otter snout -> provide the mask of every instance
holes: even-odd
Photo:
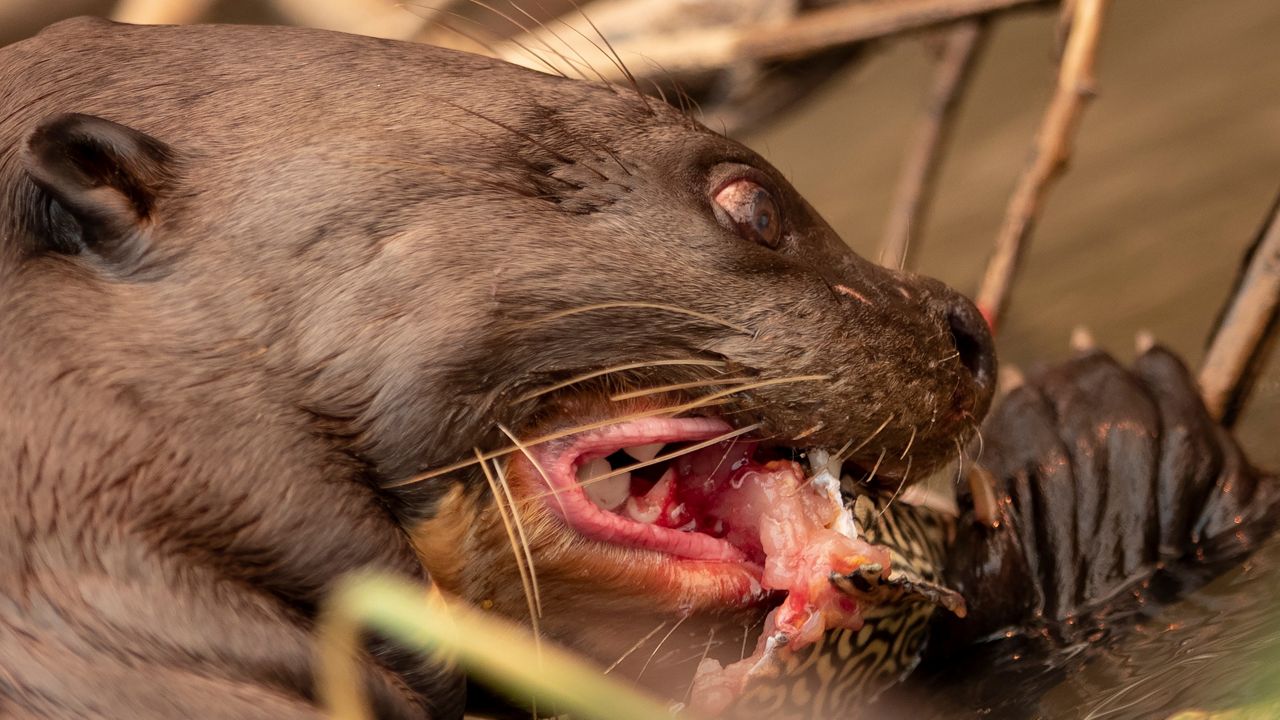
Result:
[[[989,405],[995,389],[997,366],[993,339],[986,319],[970,300],[940,283],[929,281],[935,288],[927,300],[934,315],[944,318],[959,361],[972,377],[976,395],[975,414],[981,416]]]

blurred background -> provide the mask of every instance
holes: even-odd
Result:
[[[1196,365],[1246,249],[1280,189],[1280,3],[1275,0],[1116,0],[1105,19],[1097,68],[1098,95],[1084,114],[1069,169],[1049,195],[999,338],[1002,361],[1023,367],[1064,358],[1072,328],[1083,324],[1118,357],[1132,357],[1135,333],[1145,329]],[[925,31],[870,43],[838,47],[794,63],[675,74],[702,105],[710,127],[723,127],[774,163],[860,254],[877,259],[895,184],[936,67],[939,31]],[[917,239],[915,268],[973,294],[1057,76],[1058,16],[1055,3],[1030,3],[992,18],[940,168],[936,198]],[[1045,714],[1060,717],[1147,717],[1196,704],[1229,704],[1247,695],[1243,678],[1264,659],[1259,649],[1274,644],[1280,589],[1280,548],[1275,543],[1249,567],[1168,612],[1142,634],[1069,679],[1045,699]],[[0,44],[18,40],[63,17],[149,11],[164,20],[309,24],[354,32],[437,42],[498,54],[536,66],[536,61],[502,39],[521,32],[513,22],[471,0],[395,4],[381,0],[241,0],[120,3],[90,0],[0,0]],[[651,25],[698,29],[807,11],[810,5],[759,0],[633,0],[615,15],[599,0],[586,6],[641,75],[651,69],[626,13],[640,8]],[[1280,365],[1274,358],[1258,383],[1237,433],[1257,464],[1280,468]],[[550,17],[547,0],[522,5],[532,15]],[[658,85],[674,90],[670,75],[651,72]],[[503,5],[519,25],[532,22]],[[609,70],[599,54],[591,62]]]

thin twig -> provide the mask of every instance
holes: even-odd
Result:
[[[881,251],[880,264],[900,269],[912,266],[912,255],[918,244],[917,239],[929,207],[942,154],[947,144],[959,98],[963,96],[980,47],[986,34],[983,19],[970,19],[958,23],[947,32],[924,109],[897,184]]]
[[[616,44],[619,55],[641,56],[653,61],[649,66],[674,74],[705,72],[746,61],[776,60],[804,56],[835,47],[899,34],[1017,7],[1045,4],[1046,0],[869,0],[858,3],[843,3],[803,13],[786,21],[767,21],[738,26],[709,28],[662,34],[643,34],[629,41]],[[637,67],[637,75],[653,76],[654,70]]]
[[[1019,180],[1011,199],[977,298],[977,304],[993,329],[997,328],[1008,301],[1011,287],[1035,221],[1042,209],[1049,186],[1065,167],[1072,148],[1072,141],[1086,103],[1095,93],[1094,68],[1103,16],[1110,0],[1076,0],[1070,34],[1062,60],[1057,87],[1037,134],[1030,163]]]
[[[1277,326],[1280,322],[1280,196],[1278,196],[1268,217],[1246,257],[1244,268],[1212,339],[1199,376],[1202,393],[1210,413],[1228,427],[1238,418],[1252,384],[1274,342]]]

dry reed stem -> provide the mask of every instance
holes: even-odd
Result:
[[[1094,68],[1103,18],[1109,0],[1075,0],[1070,32],[1061,64],[1057,86],[1036,137],[1030,162],[1020,178],[1012,196],[977,298],[977,304],[994,332],[1007,306],[1012,285],[1035,222],[1043,207],[1049,186],[1065,168],[1072,148],[1072,142],[1086,103],[1095,93]]]
[[[544,645],[540,653],[523,627],[458,603],[447,603],[439,593],[389,576],[361,575],[344,579],[327,601],[320,626],[318,694],[334,720],[369,720],[371,713],[356,663],[361,653],[361,631],[369,628],[409,649],[429,653],[438,660],[458,666],[463,671],[514,698],[537,697],[581,720],[648,720],[672,716],[659,700],[626,683],[604,676],[597,668],[556,645]]]
[[[1280,314],[1280,197],[1277,197],[1251,251],[1251,257],[1223,314],[1221,322],[1211,342],[1199,375],[1199,382],[1204,400],[1212,416],[1228,427],[1235,421],[1251,388],[1252,381],[1274,341],[1274,333]]]
[[[919,244],[918,237],[932,199],[940,160],[947,144],[959,99],[964,95],[980,47],[986,35],[984,20],[974,18],[959,22],[947,32],[924,108],[897,183],[881,250],[880,265],[901,269],[911,267]]]
[[[672,33],[662,38],[645,35],[642,42],[615,43],[618,53],[626,58],[645,57],[648,64],[635,63],[637,77],[710,71],[745,61],[776,60],[803,56],[838,46],[885,37],[1017,7],[1043,4],[1046,0],[869,0],[861,3],[844,3],[803,13],[791,20],[762,22],[741,26],[694,30]]]

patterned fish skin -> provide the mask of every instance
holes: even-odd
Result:
[[[751,684],[727,716],[736,719],[775,717],[781,720],[845,717],[909,675],[921,660],[931,621],[938,606],[918,596],[900,592],[899,602],[866,606],[863,626],[858,630],[843,629],[826,633],[821,641],[788,656],[778,677]],[[841,493],[869,542],[888,548],[891,560],[888,586],[900,588],[907,583],[922,586],[944,587],[943,570],[948,538],[954,531],[953,520],[944,514],[899,502],[890,503],[891,494],[868,494],[863,489],[845,481]]]

